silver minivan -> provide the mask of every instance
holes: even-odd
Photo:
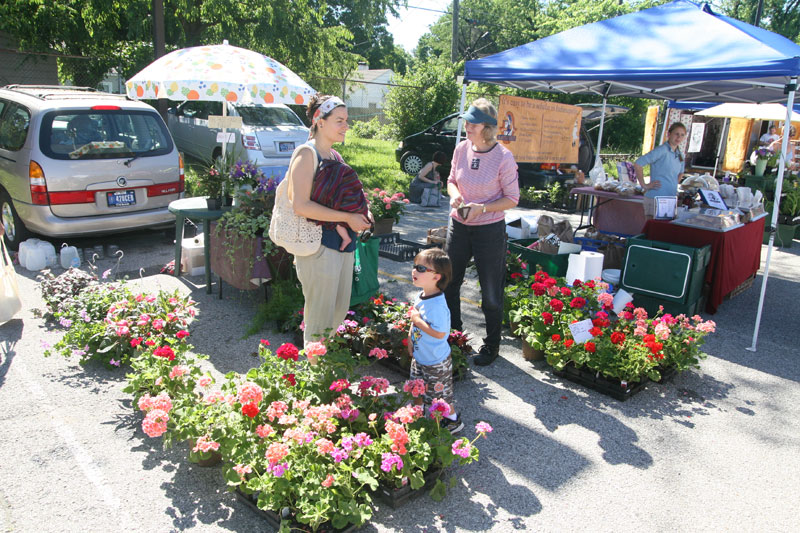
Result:
[[[268,174],[276,168],[287,167],[295,147],[307,141],[309,131],[302,121],[290,108],[283,104],[237,105],[226,102],[228,115],[242,117],[242,128],[228,131],[233,134],[233,141],[227,145],[226,151],[233,151],[232,159],[249,160]],[[179,149],[199,160],[209,163],[221,156],[222,144],[216,139],[222,129],[209,127],[208,116],[221,115],[223,102],[203,101],[188,101],[169,109],[168,127]]]
[[[55,86],[12,86],[0,87],[0,208],[7,246],[14,249],[32,233],[56,238],[111,233],[174,224],[174,216],[168,210],[168,203],[181,197],[184,190],[183,162],[164,122],[154,108],[146,104],[127,100],[124,96],[98,92],[92,89]]]

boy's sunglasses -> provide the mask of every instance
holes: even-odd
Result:
[[[433,273],[437,273],[434,270],[424,265],[418,264],[413,264],[413,269],[420,273],[424,273],[429,271]]]

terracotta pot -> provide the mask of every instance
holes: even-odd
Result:
[[[509,320],[509,328],[512,335],[516,337],[520,337],[519,336],[516,332],[517,328],[519,327],[519,323]]]
[[[545,359],[545,354],[543,350],[536,349],[523,338],[523,351],[522,349],[524,359],[530,361],[539,361]]]
[[[375,221],[374,226],[374,235],[386,235],[392,233],[394,218],[386,218],[384,219],[380,219]]]

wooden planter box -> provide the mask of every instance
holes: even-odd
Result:
[[[218,223],[212,223],[210,230],[210,258],[212,270],[231,286],[241,290],[255,290],[275,275],[279,279],[288,279],[291,275],[293,257],[280,247],[276,254],[266,256],[262,253],[264,237],[248,238],[241,238],[233,233],[224,230],[217,232]]]

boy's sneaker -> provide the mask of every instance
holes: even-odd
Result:
[[[446,429],[453,435],[462,431],[465,427],[459,415],[457,415],[456,419],[452,420],[444,416],[440,424],[442,428]]]

